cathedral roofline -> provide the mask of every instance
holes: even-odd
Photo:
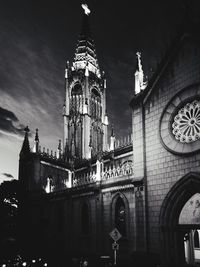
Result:
[[[29,131],[28,125],[24,130],[25,132],[24,139],[20,153],[20,158],[23,154],[24,155],[30,154],[30,148],[29,139],[29,135],[30,129]]]
[[[48,152],[43,152],[39,151],[38,153],[32,152],[30,152],[30,156],[34,159],[38,158],[40,161],[44,161],[48,163],[53,165],[57,165],[64,168],[71,169],[72,169],[72,167],[78,170],[80,168],[88,168],[90,165],[95,164],[98,158],[98,154],[97,154],[90,159],[88,159],[74,158],[74,164],[73,162],[74,167],[68,162],[63,158],[65,157],[57,158],[57,157],[47,153]],[[132,151],[133,149],[133,145],[131,144],[133,143],[129,144],[116,148],[112,151],[105,151],[101,153],[101,156],[102,160],[106,160]]]
[[[197,30],[200,24],[200,22],[192,21],[188,19],[187,20],[187,21],[183,20],[182,24],[180,26],[174,39],[171,43],[171,44],[166,51],[159,64],[156,70],[153,74],[153,76],[149,79],[148,84],[145,90],[134,96],[130,102],[130,106],[133,107],[140,104],[141,102],[145,103],[160,80],[163,76],[166,70],[169,65],[173,60],[175,55],[176,55],[183,43],[186,39],[190,38],[196,41],[200,42],[200,38],[197,35]]]

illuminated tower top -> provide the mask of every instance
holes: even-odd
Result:
[[[86,4],[82,4],[82,8],[84,9],[84,14],[83,18],[81,31],[76,49],[74,61],[72,66],[76,69],[83,69],[87,68],[87,69],[95,74],[100,78],[101,76],[95,48],[94,41],[91,34],[89,22],[89,15],[91,12],[87,5]]]

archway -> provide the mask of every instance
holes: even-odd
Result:
[[[129,234],[129,203],[126,197],[123,193],[119,192],[117,192],[114,196],[112,200],[111,210],[112,218],[112,227],[115,228],[115,227],[119,230],[122,235],[122,236],[127,238]]]
[[[200,193],[196,193],[188,200],[181,211],[179,218],[178,224],[181,229],[185,230],[184,241],[183,239],[184,245],[184,249],[185,259],[186,263],[191,264],[195,264],[200,263],[200,244],[199,240],[200,226]]]
[[[165,198],[162,205],[160,215],[160,233],[162,248],[162,253],[161,257],[164,266],[182,266],[187,262],[186,247],[185,249],[186,241],[187,237],[194,235],[194,231],[199,228],[199,224],[195,223],[192,219],[188,222],[183,223],[183,218],[182,214],[187,211],[185,209],[189,202],[193,198],[197,198],[198,193],[200,193],[200,173],[189,173],[178,181],[171,189]],[[189,261],[190,263],[194,262],[194,256]],[[189,219],[189,213],[188,216]]]

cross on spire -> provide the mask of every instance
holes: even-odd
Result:
[[[91,13],[90,9],[89,9],[87,4],[82,4],[81,6],[83,9],[85,14],[89,16],[90,12]]]
[[[81,31],[79,37],[74,59],[73,66],[75,69],[87,69],[88,66],[89,73],[90,72],[94,72],[100,79],[101,75],[97,58],[95,46],[93,38],[91,33],[89,19],[90,9],[89,9],[87,4],[82,4],[81,7],[83,8],[84,12],[82,22]],[[88,71],[86,70],[86,76],[88,76]]]

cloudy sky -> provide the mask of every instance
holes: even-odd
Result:
[[[56,150],[58,139],[62,139],[63,134],[62,119],[62,109],[64,98],[64,71],[67,60],[72,61],[78,36],[80,31],[82,14],[81,1],[77,0],[56,1],[12,0],[8,0],[0,2],[0,182],[4,179],[18,178],[18,158],[24,134],[23,129],[27,124],[31,130],[32,136],[30,140],[32,145],[35,129],[39,127],[40,145]],[[91,10],[90,21],[101,69],[105,71],[107,79],[107,102],[110,125],[114,125],[115,131],[118,136],[124,136],[130,133],[131,121],[131,115],[129,104],[134,88],[135,53],[141,50],[145,74],[151,76],[161,55],[167,46],[181,20],[183,12],[181,0],[162,1],[158,0],[123,1],[109,0],[92,0],[87,2]]]

